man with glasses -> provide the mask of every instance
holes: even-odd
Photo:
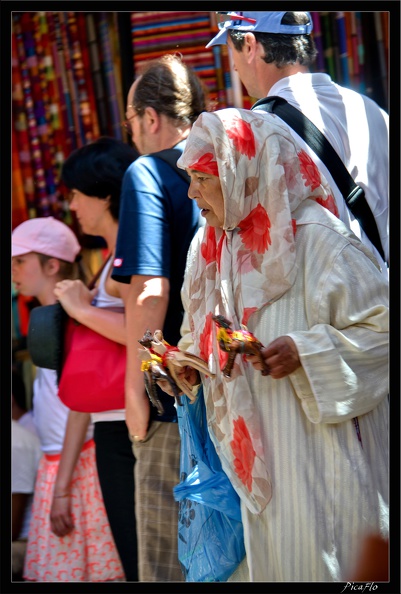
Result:
[[[150,63],[130,88],[127,99],[125,126],[141,156],[128,169],[123,180],[118,235],[112,276],[116,281],[131,284],[125,302],[127,338],[126,405],[126,420],[136,460],[135,469],[135,498],[137,529],[139,581],[184,581],[178,558],[177,536],[178,532],[178,505],[173,496],[173,487],[180,482],[179,470],[180,440],[174,400],[158,388],[158,397],[164,410],[161,415],[150,403],[145,391],[143,374],[138,356],[139,341],[147,330],[162,329],[165,340],[174,345],[178,343],[183,313],[180,294],[189,245],[198,227],[199,210],[195,202],[188,199],[188,183],[175,168],[158,156],[160,150],[176,148],[175,162],[181,154],[191,127],[200,113],[206,109],[204,89],[199,78],[182,61],[178,55],[167,55]]]
[[[358,185],[364,189],[366,200],[375,218],[386,262],[389,263],[388,226],[388,209],[389,165],[388,161],[389,129],[388,115],[373,100],[350,89],[335,84],[327,74],[309,72],[318,53],[312,35],[313,25],[310,12],[234,12],[218,13],[220,31],[205,47],[226,43],[232,53],[234,66],[249,95],[257,100],[270,95],[282,97],[308,117],[327,138]],[[296,140],[309,154],[332,187],[340,218],[371,250],[380,264],[384,275],[388,275],[386,263],[350,213],[338,188],[327,168],[317,156],[292,129],[291,131]]]

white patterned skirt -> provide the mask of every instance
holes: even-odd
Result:
[[[70,533],[63,537],[56,536],[50,529],[50,513],[53,491],[59,465],[60,455],[43,455],[39,466],[35,488],[24,570],[24,580],[43,582],[82,582],[125,581],[124,573],[107,518],[97,473],[95,457],[95,445],[93,440],[89,440],[83,447],[74,471],[71,486],[71,496],[72,514],[75,527]]]

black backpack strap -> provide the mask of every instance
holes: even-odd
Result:
[[[183,180],[190,184],[190,178],[186,172],[186,171],[178,167],[177,166],[177,161],[182,154],[180,150],[175,148],[169,148],[171,149],[166,149],[159,151],[155,153],[151,153],[151,156],[157,157],[163,160],[170,165]]]
[[[362,228],[383,259],[385,258],[375,218],[366,200],[363,188],[357,185],[351,176],[340,158],[330,143],[315,125],[299,110],[287,102],[283,97],[271,96],[259,100],[252,106],[252,110],[259,109],[275,114],[288,124],[310,147],[327,167],[339,189],[349,209],[360,224]]]

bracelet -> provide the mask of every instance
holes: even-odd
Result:
[[[54,500],[56,498],[62,498],[69,497],[70,495],[70,493],[64,493],[66,494],[58,495],[53,495]]]

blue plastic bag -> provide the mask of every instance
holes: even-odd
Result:
[[[206,418],[206,413],[202,389],[200,389],[195,403],[191,404],[186,396],[181,397],[183,405],[177,407],[178,420],[181,438],[180,470],[181,481],[173,490],[175,499],[180,502],[179,509],[178,536],[178,556],[186,581],[191,582],[225,582],[238,566],[245,556],[245,551],[240,508],[240,500],[224,471],[208,432]]]

